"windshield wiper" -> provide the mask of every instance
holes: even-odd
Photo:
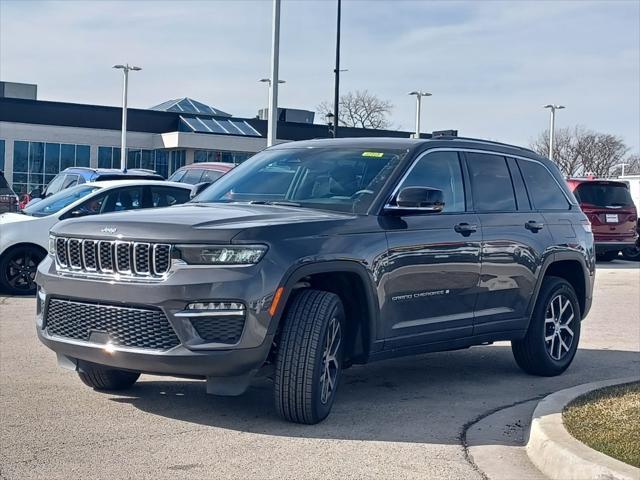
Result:
[[[271,201],[257,200],[253,200],[255,201],[250,201],[249,204],[258,205],[271,205],[282,206],[301,207],[301,204],[296,202],[286,201]]]

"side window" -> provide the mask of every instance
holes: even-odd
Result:
[[[544,166],[534,161],[518,160],[518,165],[522,172],[529,195],[534,207],[539,210],[567,210],[570,206],[566,198],[555,180]]]
[[[216,170],[205,170],[202,175],[200,182],[213,182],[220,178],[224,173]]]
[[[136,186],[134,187],[129,187],[112,190],[107,193],[102,207],[99,213],[105,213],[123,211],[143,208],[143,186]]]
[[[188,169],[184,176],[180,181],[183,183],[194,184],[200,183],[200,179],[202,175],[203,171],[202,169]]]
[[[443,151],[445,152],[438,152],[428,153],[419,160],[402,183],[400,189],[407,187],[417,186],[422,187],[429,187],[441,190],[443,193],[445,203],[443,212],[461,212],[465,211],[465,206],[464,185],[460,161],[457,152]]]
[[[503,211],[516,211],[516,203],[514,190],[510,174],[504,157],[490,154],[474,153],[466,153],[473,197],[475,210],[480,212]]]
[[[185,174],[186,173],[186,169],[180,169],[176,171],[168,178],[168,181],[179,182],[180,182],[182,178]]]
[[[53,194],[56,193],[61,190],[63,184],[66,176],[64,175],[57,175],[47,186],[45,195],[48,196]]]
[[[190,190],[182,188],[159,186],[150,186],[153,207],[163,207],[181,204],[190,200]]]
[[[106,198],[109,193],[103,193],[92,197],[75,208],[73,212],[80,212],[79,216],[92,215],[102,213],[103,207]]]
[[[78,175],[67,175],[62,186],[62,189],[65,189],[74,186],[79,183],[78,182]]]

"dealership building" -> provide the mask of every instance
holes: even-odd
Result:
[[[67,167],[78,166],[96,168],[119,168],[122,112],[120,107],[102,106],[37,100],[37,89],[35,85],[0,82],[0,170],[17,193],[27,192],[45,185],[59,172]],[[145,168],[154,170],[166,177],[185,164],[208,161],[239,163],[266,147],[267,124],[264,110],[255,118],[240,118],[189,98],[183,98],[164,102],[150,109],[128,109],[127,164],[129,168]],[[329,137],[328,125],[314,123],[314,112],[284,108],[279,110],[277,134],[279,142]],[[410,132],[340,127],[340,137],[410,137]]]

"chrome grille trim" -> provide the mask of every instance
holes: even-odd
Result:
[[[136,274],[143,276],[151,276],[151,262],[149,258],[151,247],[149,243],[138,242],[134,242],[132,250],[132,263],[133,265],[132,270],[136,272]],[[139,261],[138,256],[146,257],[145,263]]]
[[[90,278],[125,280],[153,281],[162,281],[170,274],[172,245],[163,243],[136,242],[120,240],[102,240],[56,237],[55,242],[56,249],[55,260],[57,270],[62,274],[70,274]]]

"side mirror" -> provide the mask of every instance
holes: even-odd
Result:
[[[392,210],[396,210],[413,212],[417,213],[422,212],[441,212],[445,206],[444,197],[442,190],[428,187],[406,187],[399,192],[396,198],[396,206],[389,207]]]
[[[190,195],[190,199],[193,199],[212,184],[212,182],[200,182],[202,183],[195,184],[192,190]]]

